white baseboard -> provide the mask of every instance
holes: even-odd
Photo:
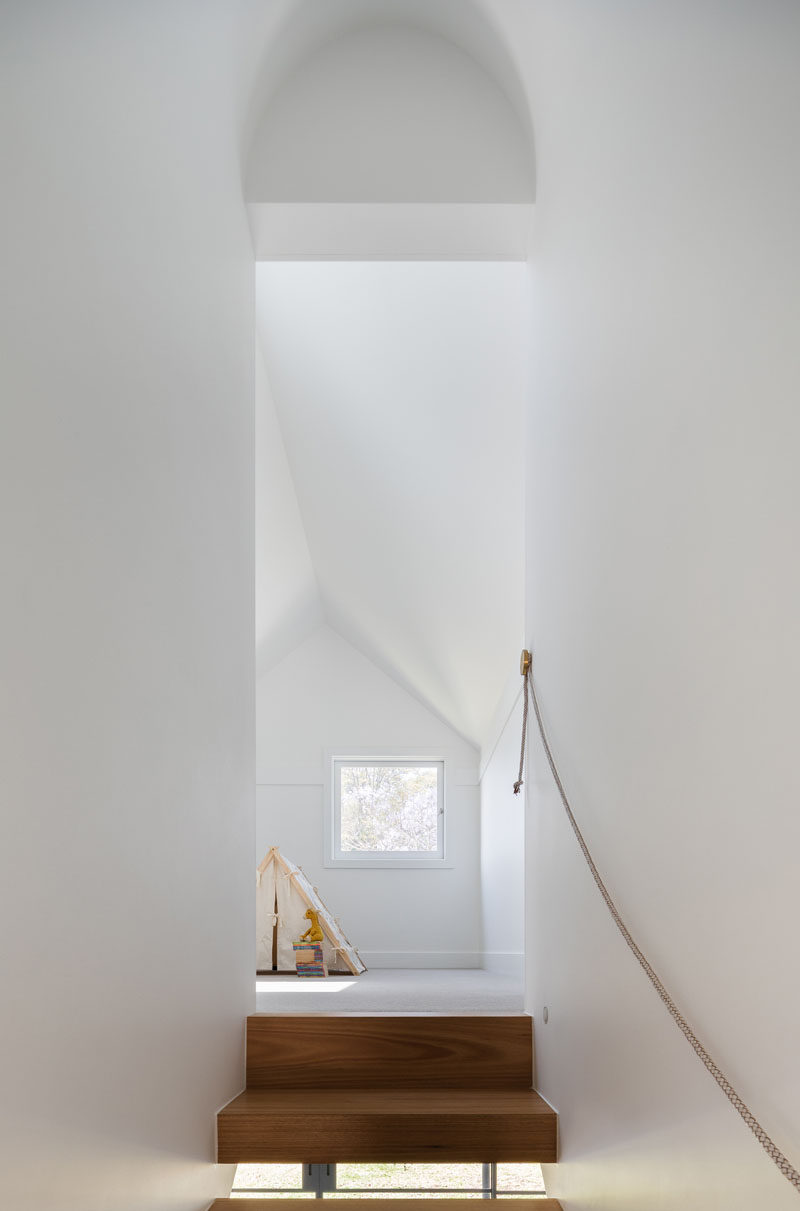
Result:
[[[373,951],[360,949],[359,953],[369,969],[482,969],[502,976],[524,979],[524,954],[517,952],[460,952],[438,951],[413,952],[393,951]]]
[[[378,951],[359,949],[359,954],[368,968],[381,969],[480,969],[483,965],[483,955],[479,952],[440,952],[436,951],[424,952]]]
[[[484,952],[482,956],[482,968],[494,974],[510,977],[524,981],[525,969],[524,954],[520,952]]]

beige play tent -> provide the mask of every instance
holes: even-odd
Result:
[[[356,976],[367,969],[357,951],[348,940],[338,922],[327,908],[303,871],[284,857],[276,848],[272,846],[257,869],[257,943],[256,966],[258,972],[271,972],[275,961],[278,971],[295,971],[293,945],[309,927],[310,922],[304,915],[309,907],[316,912],[325,937],[322,944],[324,961],[329,971],[348,971]]]

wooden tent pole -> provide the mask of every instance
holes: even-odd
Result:
[[[277,883],[276,885],[273,912],[274,913],[273,922],[272,945],[271,960],[272,970],[277,972],[278,968],[278,914]]]
[[[346,951],[338,944],[345,939],[333,937],[328,924],[323,917],[320,922],[321,926],[331,945],[343,959],[353,975],[359,975],[360,971],[352,961]],[[303,878],[307,879],[304,873],[295,867],[295,871],[290,870],[286,860],[277,848],[273,848],[269,853],[275,853],[276,860],[291,880],[295,873],[301,874]],[[317,911],[317,907],[300,882],[293,880],[293,885],[309,909]],[[330,911],[323,904],[323,910],[330,916]]]

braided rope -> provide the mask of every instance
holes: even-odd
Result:
[[[523,676],[523,712],[522,731],[519,766],[518,776],[517,780],[514,784],[513,791],[514,795],[518,795],[523,784],[523,777],[526,747],[527,728],[529,705],[528,697],[529,669]]]
[[[575,818],[551,751],[544,727],[531,671],[525,673],[522,752],[519,779],[514,788],[516,794],[522,784],[528,701],[528,683],[544,751],[556,786],[570,824],[595,882],[618,929],[680,1030],[705,1067],[783,1175],[800,1193],[800,1174],[772,1140],[700,1041],[678,1008],[659,977],[631,935],[602,879]]]

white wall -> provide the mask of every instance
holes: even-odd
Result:
[[[198,1211],[226,1186],[214,1163],[214,1110],[242,1086],[242,1023],[252,1001],[253,653],[252,256],[243,215],[234,123],[239,4],[8,3],[0,11],[4,181],[1,197],[0,546],[2,553],[2,669],[0,673],[0,799],[6,834],[0,852],[3,1060],[0,1117],[3,1205],[34,1211]]]
[[[556,0],[532,6],[530,27],[509,5],[509,26],[527,70],[535,116],[539,189],[532,271],[537,304],[528,468],[528,635],[555,751],[587,836],[624,916],[693,1025],[780,1147],[800,1165],[800,969],[797,963],[799,792],[796,734],[800,603],[796,523],[800,515],[797,195],[800,179],[796,118],[800,105],[800,9],[784,2],[637,5]],[[530,1006],[537,1018],[538,1085],[561,1113],[562,1163],[548,1173],[549,1190],[570,1210],[792,1209],[798,1196],[772,1165],[679,1034],[607,918],[540,761],[529,830]]]
[[[476,751],[329,627],[324,625],[257,682],[257,861],[273,844],[302,866],[369,966],[480,967],[479,818]],[[324,821],[323,754],[326,749],[353,752],[385,746],[391,751],[436,750],[449,761],[446,812],[448,869],[396,870],[329,869],[323,866]]]
[[[519,696],[484,763],[480,787],[481,809],[481,926],[483,965],[487,970],[522,977],[524,969],[525,862],[525,794],[514,795],[513,787],[518,775],[522,716],[522,700]]]

